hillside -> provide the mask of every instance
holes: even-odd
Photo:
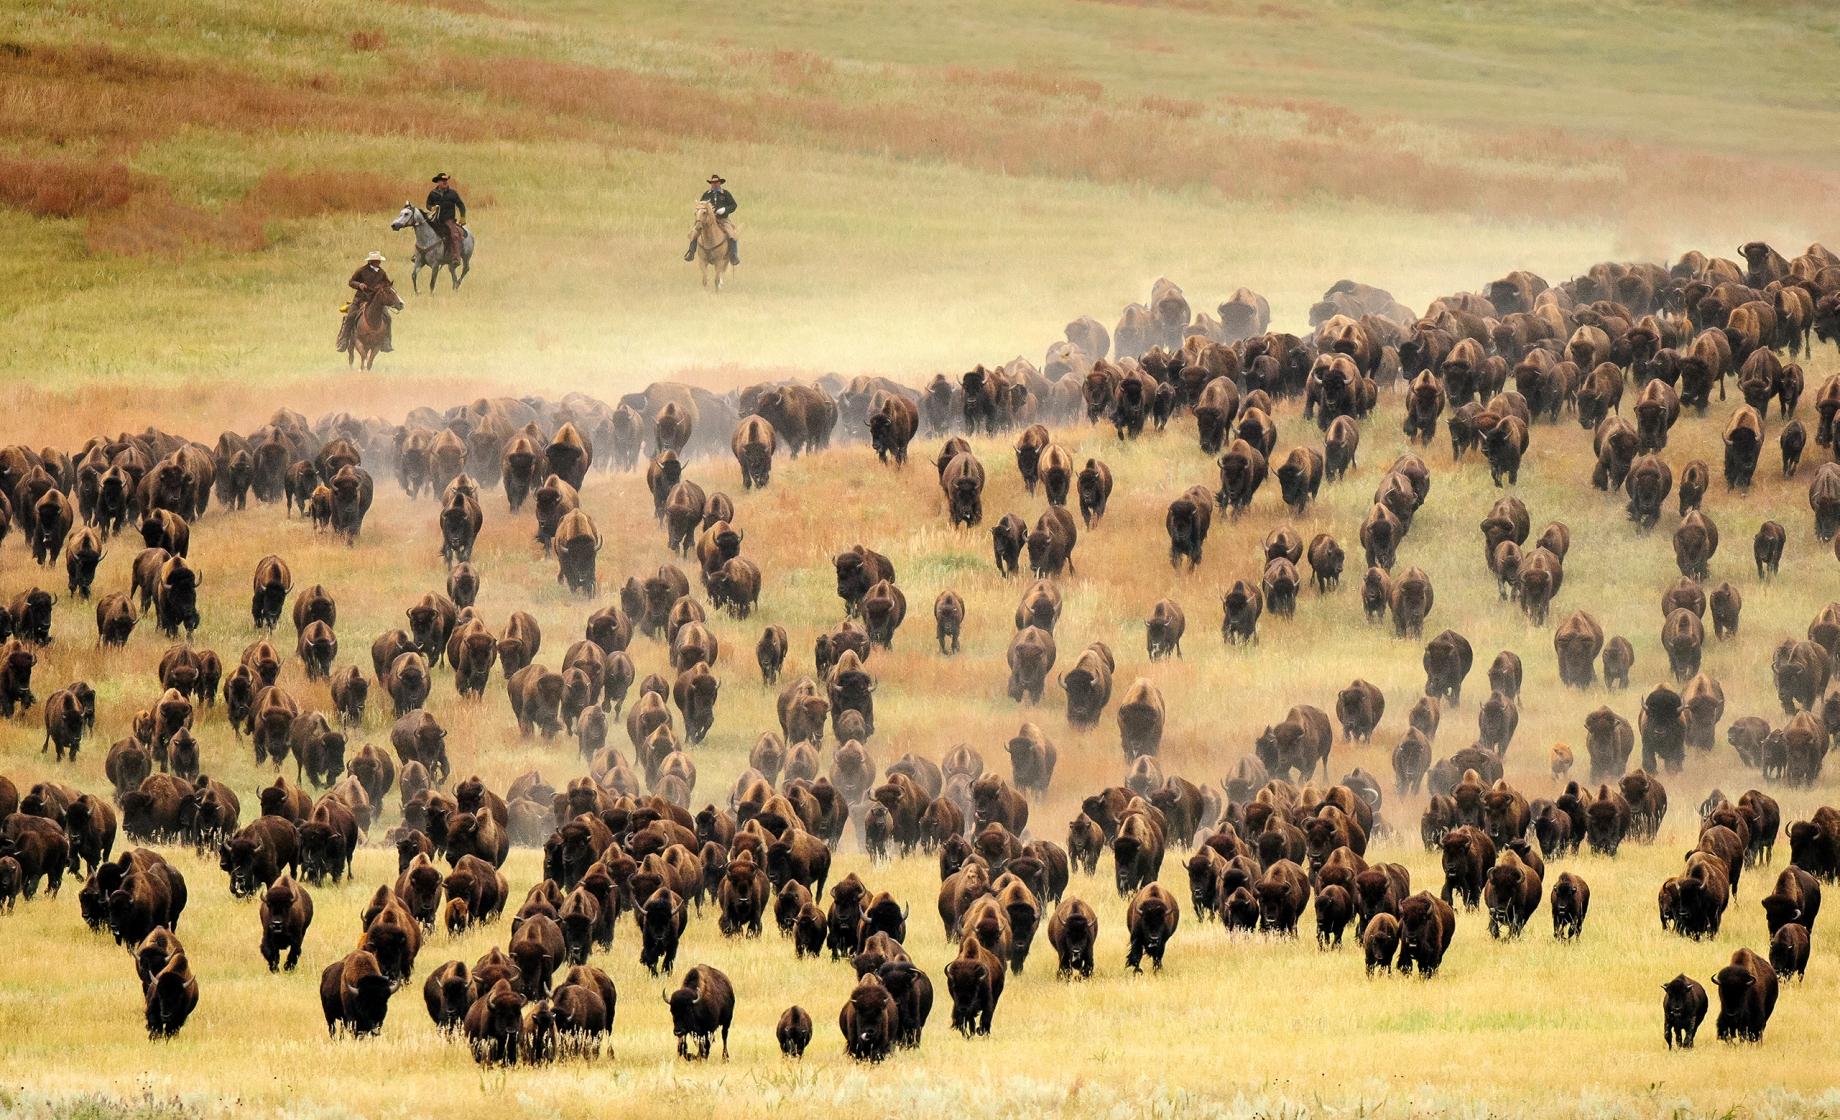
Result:
[[[1812,201],[1833,194],[1840,158],[1818,140],[1835,126],[1834,14],[1818,4],[1736,8],[1661,3],[1444,5],[1076,4],[857,6],[769,2],[724,22],[663,5],[499,4],[467,0],[383,7],[331,0],[282,7],[234,1],[206,6],[37,4],[0,15],[8,65],[0,68],[0,235],[14,248],[0,264],[0,374],[67,401],[70,390],[121,383],[211,387],[214,406],[256,419],[246,387],[304,386],[344,369],[330,345],[345,275],[373,247],[402,262],[409,243],[386,224],[436,169],[452,171],[470,198],[481,249],[465,292],[410,301],[397,350],[372,377],[342,381],[360,395],[465,377],[498,386],[615,389],[676,372],[731,384],[751,369],[921,373],[1038,352],[1076,314],[1110,317],[1164,274],[1208,302],[1248,282],[1268,295],[1282,324],[1341,275],[1383,283],[1411,304],[1518,266],[1563,276],[1603,257],[1657,257],[1759,237],[1796,245],[1831,234]],[[724,171],[740,198],[746,262],[728,293],[706,300],[679,256],[691,203],[710,168]]]

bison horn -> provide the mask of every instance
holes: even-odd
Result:
[[[670,1002],[670,996],[661,988],[661,998],[668,1006]]]

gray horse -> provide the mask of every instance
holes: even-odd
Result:
[[[461,260],[449,261],[445,241],[432,224],[429,214],[411,202],[406,202],[398,216],[391,224],[391,230],[413,229],[416,245],[411,261],[412,290],[419,294],[418,272],[425,267],[430,270],[430,294],[434,291],[440,268],[447,267],[455,289],[470,271],[470,260],[474,250],[474,236],[470,229],[462,229]]]

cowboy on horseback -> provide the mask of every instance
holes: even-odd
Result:
[[[719,226],[728,239],[728,251],[729,265],[739,265],[737,232],[730,216],[739,206],[735,198],[724,186],[726,180],[718,174],[712,174],[707,181],[709,189],[702,194],[699,201],[710,204],[714,211]],[[695,260],[698,244],[697,233],[693,230],[690,236],[690,242],[684,258],[686,262]]]
[[[381,252],[371,251],[347,283],[354,293],[347,305],[335,348],[339,352],[350,351],[353,346],[353,333],[360,316],[378,291],[392,287],[392,282],[382,266],[385,259]],[[385,350],[389,349],[386,341]]]
[[[466,207],[461,197],[450,185],[451,179],[448,173],[440,172],[431,179],[434,185],[427,197],[426,207],[436,228],[442,235],[449,261],[460,261],[462,256],[463,227],[465,223]]]

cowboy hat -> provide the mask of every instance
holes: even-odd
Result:
[[[431,182],[438,183],[448,181],[450,178],[449,174],[444,171],[433,176]]]
[[[371,251],[365,259],[366,263],[375,262],[380,263],[384,262],[386,258],[379,251]]]
[[[727,181],[718,174],[712,173],[706,181],[708,183],[715,184],[724,183]]]

